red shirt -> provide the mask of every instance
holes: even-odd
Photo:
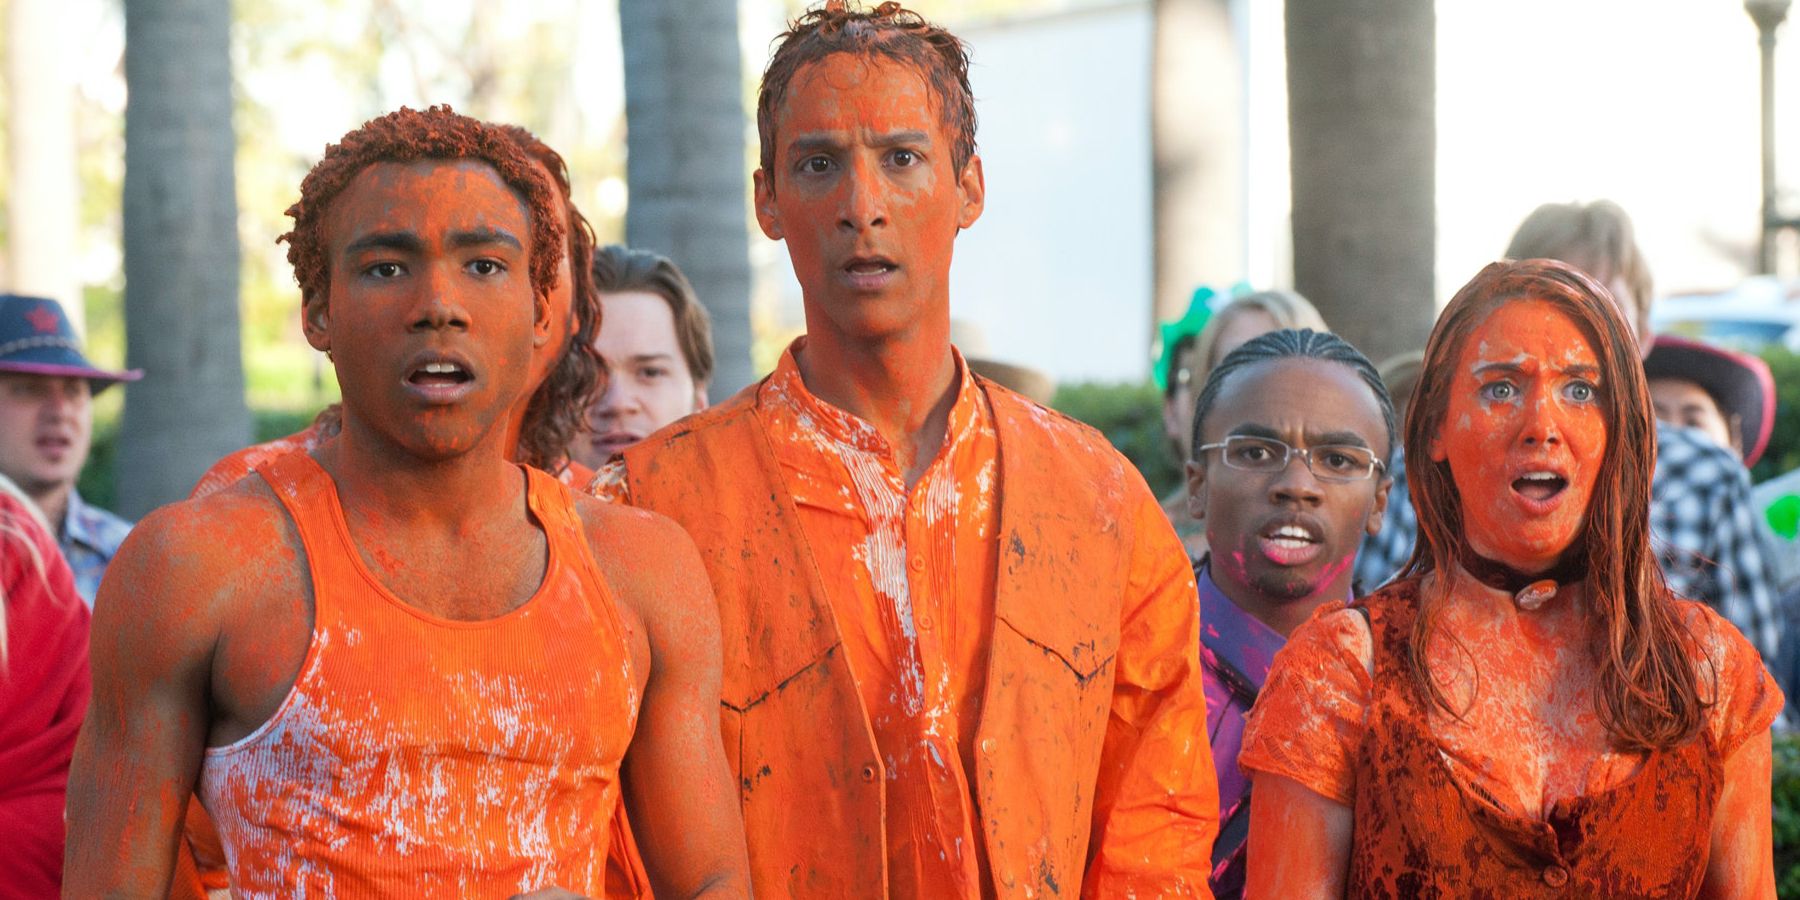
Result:
[[[69,763],[89,698],[89,611],[79,596],[70,571],[53,540],[22,500],[0,491],[0,650],[0,774],[0,842],[7,860],[0,882],[0,898],[55,897],[60,891],[64,845],[63,809]]]

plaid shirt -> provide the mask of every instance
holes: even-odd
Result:
[[[1770,663],[1777,659],[1780,631],[1770,572],[1762,553],[1748,472],[1735,452],[1717,445],[1695,431],[1658,422],[1658,460],[1652,486],[1651,519],[1653,544],[1671,591],[1680,596],[1705,602],[1735,624]]]
[[[1778,657],[1780,629],[1771,573],[1759,541],[1756,505],[1751,501],[1749,475],[1736,454],[1713,443],[1695,431],[1658,422],[1658,462],[1652,484],[1650,509],[1652,544],[1672,593],[1708,604],[1738,627],[1771,665]],[[1365,538],[1355,568],[1359,591],[1368,593],[1393,576],[1408,559],[1417,536],[1417,518],[1407,493],[1403,455],[1396,451],[1389,505],[1380,534]]]
[[[1396,447],[1389,467],[1393,480],[1381,530],[1377,534],[1364,537],[1354,568],[1353,589],[1359,596],[1371,593],[1398,573],[1411,555],[1418,531],[1417,516],[1408,496],[1404,451]]]
[[[91,610],[106,567],[132,527],[131,523],[103,509],[85,504],[77,491],[71,490],[63,523],[59,531],[59,546],[74,575],[77,591]]]

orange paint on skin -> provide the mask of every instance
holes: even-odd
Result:
[[[955,372],[949,351],[948,275],[956,234],[980,218],[985,192],[980,159],[973,156],[958,173],[951,162],[952,142],[924,76],[912,65],[838,52],[801,68],[776,116],[774,170],[756,172],[756,212],[763,232],[772,239],[785,240],[805,297],[808,337],[797,358],[808,389],[825,401],[869,421],[896,449],[910,485],[942,443]]]
[[[1526,573],[1544,572],[1556,563],[1581,531],[1607,442],[1598,364],[1590,339],[1567,315],[1545,301],[1509,301],[1493,311],[1466,339],[1455,370],[1442,434],[1430,445],[1430,459],[1448,463],[1460,495],[1466,536],[1476,553]]]
[[[308,340],[333,353],[344,389],[344,430],[316,454],[284,456],[272,473],[151,514],[115,558],[95,629],[95,696],[70,793],[72,896],[160,892],[167,884],[183,810],[204,770],[211,802],[234,814],[280,801],[297,817],[223,817],[251,895],[292,893],[299,877],[324,890],[394,874],[358,870],[358,846],[430,834],[408,857],[448,852],[447,861],[409,887],[428,893],[499,895],[544,885],[552,872],[596,895],[621,755],[640,783],[625,793],[667,799],[650,874],[670,894],[745,894],[743,848],[717,734],[717,624],[690,546],[668,522],[571,499],[556,483],[505,461],[513,446],[505,422],[528,384],[530,359],[552,332],[548,309],[534,299],[533,225],[521,190],[483,161],[431,158],[421,163],[368,162],[320,209],[331,279],[304,307]],[[339,827],[347,842],[282,840],[247,849],[259,829]],[[321,680],[317,660],[333,657],[382,672],[381,678]],[[298,753],[298,769],[231,767],[226,756]],[[498,145],[479,123],[452,116],[450,141]],[[565,708],[506,721],[510,700]],[[553,631],[517,641],[483,641],[495,628]],[[459,703],[481,712],[464,728],[444,711]],[[346,854],[288,869],[293,852]],[[516,672],[491,665],[509,653],[531,656]],[[270,487],[314,492],[297,507]],[[359,684],[379,685],[375,702],[357,704]],[[416,738],[433,721],[455,733]],[[306,724],[336,717],[340,726],[307,732]],[[447,793],[409,790],[404,784],[443,784]],[[372,764],[400,780],[363,778]],[[531,764],[556,783],[515,771]],[[403,111],[372,125],[423,117]],[[474,764],[467,780],[443,769]],[[306,754],[333,741],[344,752]],[[345,626],[360,612],[371,629]],[[645,711],[634,738],[630,711]],[[364,775],[332,777],[332,765]]]

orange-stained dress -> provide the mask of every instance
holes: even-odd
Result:
[[[206,750],[198,791],[223,838],[235,898],[310,896],[503,896],[556,884],[590,896],[601,893],[611,815],[618,804],[620,762],[634,729],[639,700],[622,628],[567,489],[537,470],[528,469],[528,505],[544,529],[550,551],[542,585],[527,602],[501,617],[474,622],[439,619],[407,605],[382,587],[351,544],[333,481],[310,457],[294,452],[259,469],[295,522],[305,548],[314,597],[314,634],[295,684],[272,718],[239,742]]]
[[[1449,607],[1437,624],[1485,661],[1474,700],[1461,720],[1425,703],[1405,671],[1404,657],[1418,603],[1420,580],[1393,583],[1358,603],[1369,618],[1328,603],[1297,631],[1277,658],[1250,722],[1239,764],[1247,771],[1285,776],[1354,810],[1349,896],[1665,896],[1690,897],[1704,875],[1724,762],[1751,737],[1767,731],[1784,701],[1755,651],[1735,628],[1702,604],[1673,600],[1706,659],[1694,661],[1708,709],[1701,736],[1679,747],[1644,754],[1616,749],[1592,712],[1581,712],[1564,728],[1510,720],[1540,700],[1517,692],[1559,691],[1558,706],[1592,711],[1594,679],[1577,677],[1556,685],[1533,685],[1531,661],[1505,655],[1515,636],[1472,627],[1483,619]],[[1429,653],[1433,672],[1457,704],[1470,680],[1455,660],[1463,651],[1453,642],[1433,639]]]

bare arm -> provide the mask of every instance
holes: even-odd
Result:
[[[209,668],[217,632],[209,601],[218,591],[208,584],[207,566],[194,562],[219,551],[198,538],[197,523],[185,506],[160,510],[138,524],[111,563],[96,602],[91,643],[93,694],[75,751],[68,782],[68,823],[64,893],[76,897],[163,897],[168,889],[186,806],[200,768],[209,728]]]
[[[619,508],[597,517],[586,507],[597,556],[621,602],[641,620],[652,660],[637,727],[624,761],[624,800],[656,897],[746,897],[750,895],[747,854],[738,797],[726,763],[720,732],[721,652],[717,609],[701,560],[689,537],[673,522],[648,512]]]
[[[1725,761],[1723,789],[1714,814],[1708,867],[1700,896],[1707,898],[1766,898],[1772,900],[1776,897],[1772,850],[1771,780],[1772,776],[1772,739],[1768,730],[1746,741]]]
[[[1255,775],[1247,843],[1247,875],[1245,898],[1342,898],[1345,894],[1351,846],[1353,817],[1351,809],[1286,777],[1260,772]]]

